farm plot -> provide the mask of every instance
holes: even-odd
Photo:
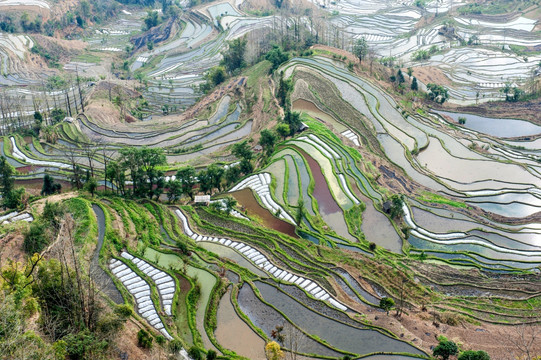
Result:
[[[241,254],[255,265],[269,274],[273,278],[296,285],[301,289],[305,291],[318,300],[327,302],[333,306],[341,310],[348,310],[345,306],[332,297],[324,288],[314,281],[297,274],[291,272],[274,265],[270,258],[257,249],[239,241],[234,241],[230,239],[208,236],[204,236],[195,232],[190,228],[187,217],[178,209],[174,212],[179,218],[183,226],[184,232],[190,237],[197,242],[201,241],[218,243],[233,249]]]
[[[287,221],[295,225],[294,219],[278,204],[274,200],[271,195],[269,186],[271,182],[271,178],[269,173],[263,173],[261,174],[253,175],[243,180],[233,187],[229,192],[234,192],[246,188],[250,188],[257,194],[265,208],[266,208],[274,214],[278,214],[278,217]]]
[[[14,223],[18,221],[22,221],[31,222],[34,220],[32,214],[24,212],[22,213],[17,212],[19,211],[15,211],[4,215],[0,216],[0,224],[4,225],[10,223]]]
[[[50,9],[50,6],[48,2],[43,0],[0,0],[0,8],[3,7],[10,6],[8,7],[13,7],[22,6],[20,7],[29,6],[34,6],[39,7],[45,9]]]
[[[149,284],[138,275],[120,260],[114,259],[109,264],[111,271],[122,283],[133,296],[135,298],[137,306],[137,310],[141,316],[147,320],[152,327],[161,332],[164,336],[170,340],[172,340],[172,338],[166,329],[162,321],[157,312],[153,302],[150,296],[151,293]]]
[[[200,285],[201,294],[197,305],[196,316],[196,328],[202,338],[204,346],[208,349],[215,349],[205,330],[204,324],[208,303],[217,280],[215,276],[209,272],[200,268],[190,265],[186,265],[186,275],[193,279],[197,279],[197,281]],[[176,255],[168,253],[163,253],[149,247],[146,248],[143,256],[146,260],[155,262],[161,267],[171,269],[174,271],[182,271],[184,267],[184,263],[182,259]]]
[[[439,68],[455,84],[448,90],[452,101],[459,103],[471,103],[475,101],[478,90],[483,90],[483,100],[495,99],[499,101],[502,97],[498,90],[505,86],[506,82],[518,85],[523,85],[541,60],[541,56],[531,56],[525,62],[522,57],[489,49],[466,47],[468,48],[451,49],[445,53],[432,56],[428,61],[421,64],[425,66],[431,66]]]

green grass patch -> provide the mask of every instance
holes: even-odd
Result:
[[[102,59],[98,56],[90,53],[83,53],[74,58],[73,61],[80,62],[88,63],[92,63],[99,64],[100,63]]]
[[[462,208],[468,209],[470,207],[468,205],[462,202],[450,200],[440,195],[424,191],[421,196],[418,196],[417,199],[421,201],[433,203],[443,204],[448,205],[453,207]]]

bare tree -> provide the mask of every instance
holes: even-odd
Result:
[[[539,324],[540,318],[536,318],[532,318],[526,323],[510,327],[509,331],[499,333],[500,337],[508,346],[514,358],[525,360],[533,360],[536,356],[535,349],[539,349],[539,343],[541,336],[541,325]]]

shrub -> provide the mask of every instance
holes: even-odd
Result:
[[[132,316],[133,312],[133,310],[131,306],[126,304],[121,304],[123,305],[118,305],[115,310],[115,312],[116,314],[126,318]]]
[[[455,355],[458,353],[458,346],[454,342],[447,340],[443,340],[439,342],[439,343],[433,350],[433,355],[443,360],[448,360],[450,356]]]
[[[480,350],[481,351],[478,351],[469,350],[464,352],[458,357],[458,360],[490,360],[490,356],[484,351]]]
[[[153,338],[150,333],[143,329],[140,329],[137,335],[138,342],[138,346],[147,349],[153,348],[152,347]]]
[[[46,225],[39,221],[34,221],[30,226],[28,230],[24,235],[23,247],[25,252],[28,254],[40,253],[50,242],[50,236]]]
[[[161,345],[165,344],[166,340],[164,336],[162,335],[160,335],[156,337],[156,342],[160,345]]]
[[[201,350],[197,347],[196,346],[192,346],[188,351],[188,353],[189,357],[193,360],[202,360]]]

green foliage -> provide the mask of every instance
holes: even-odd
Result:
[[[273,132],[267,129],[263,129],[260,134],[261,136],[259,140],[259,144],[262,146],[264,153],[266,157],[270,157],[271,156],[273,152],[278,139],[277,135]]]
[[[212,85],[212,86],[216,86],[222,83],[226,80],[227,75],[226,74],[225,67],[221,66],[217,66],[212,68],[211,68],[208,74],[208,79]]]
[[[69,334],[62,339],[66,344],[67,354],[69,358],[75,360],[92,359],[94,355],[93,354],[104,352],[108,346],[108,342],[103,340],[98,340],[95,333],[87,329],[80,332]]]
[[[98,183],[95,177],[91,177],[85,182],[84,189],[87,191],[91,193],[92,197],[94,197],[95,192],[98,186]]]
[[[3,200],[2,202],[5,207],[13,207],[7,205],[14,205],[8,202],[7,204],[7,199],[13,191],[14,187],[14,180],[13,176],[15,172],[15,170],[8,162],[6,157],[2,156],[0,159],[0,192],[2,196]]]
[[[290,113],[289,108],[285,113],[283,121],[286,125],[287,124],[290,130],[290,134],[288,134],[292,136],[299,131],[302,125],[302,122],[300,118],[300,113],[296,112],[291,112]]]
[[[188,351],[188,353],[189,357],[193,360],[200,360],[204,359],[202,357],[201,351],[198,347],[194,346],[192,346]]]
[[[31,223],[28,229],[24,234],[23,248],[26,253],[30,255],[41,252],[48,245],[51,240],[50,235],[45,224],[39,221],[35,221]]]
[[[389,213],[391,217],[392,218],[396,218],[402,216],[403,214],[404,195],[400,195],[396,194],[391,197],[390,202],[391,200],[391,205]]]
[[[355,43],[353,48],[353,52],[357,57],[361,63],[368,53],[368,44],[364,36],[358,39],[357,39]]]
[[[467,350],[469,351],[465,351],[459,355],[458,360],[490,360],[490,356],[484,351],[480,350],[480,351]]]
[[[10,191],[7,194],[3,200],[3,205],[8,208],[14,209],[19,208],[24,208],[24,206],[23,199],[25,195],[25,189],[21,187]]]
[[[439,343],[433,350],[433,356],[437,357],[443,360],[448,360],[450,356],[456,355],[458,352],[458,346],[454,342],[447,340],[443,340],[439,342]]]
[[[122,172],[123,173],[127,170],[133,183],[133,188],[131,195],[142,197],[157,198],[162,193],[165,183],[158,180],[163,177],[163,173],[159,168],[167,163],[163,148],[149,148],[144,146],[142,147],[125,147],[119,150],[120,158],[115,162],[111,162],[108,167],[108,171]],[[117,184],[123,188],[124,184],[120,184],[121,178],[117,178]],[[114,172],[110,176],[115,177]]]
[[[237,200],[231,196],[229,196],[225,198],[225,210],[228,215],[234,210],[237,204]]]
[[[427,202],[435,203],[444,204],[455,207],[462,208],[468,208],[468,205],[464,203],[448,199],[440,195],[431,193],[426,191],[422,193],[422,196],[418,197],[419,200]]]
[[[179,200],[183,193],[182,188],[182,184],[179,180],[175,179],[176,180],[171,180],[166,184],[168,201],[171,203],[175,202]]]
[[[75,232],[73,235],[75,244],[83,244],[95,241],[97,234],[97,223],[90,205],[87,201],[80,198],[73,198],[64,202],[67,208],[67,211],[71,213],[77,225]]]
[[[41,195],[46,196],[56,193],[59,193],[61,190],[61,184],[57,183],[54,182],[54,178],[48,174],[46,174],[43,179],[43,187],[42,185]]]
[[[289,99],[289,94],[293,88],[293,84],[291,79],[287,80],[284,77],[284,75],[282,71],[280,74],[280,79],[278,89],[276,95],[279,101],[280,105],[288,110],[289,108],[289,104],[288,97]]]
[[[144,349],[148,349],[152,348],[153,344],[153,340],[154,340],[151,334],[145,330],[141,328],[137,334],[138,346],[144,348]]]
[[[459,124],[463,125],[465,124],[467,119],[466,118],[461,116],[461,117],[458,118],[458,120]]]
[[[429,99],[438,103],[442,104],[447,100],[449,96],[448,94],[448,90],[443,87],[443,86],[432,83],[428,83],[430,84],[427,84],[428,94]]]
[[[226,170],[224,175],[226,182],[227,186],[229,186],[240,179],[241,174],[241,170],[240,166],[236,165],[238,166],[231,166]]]
[[[411,85],[411,90],[416,91],[418,90],[418,83],[416,77],[413,77]]]
[[[252,150],[250,146],[249,145],[247,140],[244,140],[244,141],[234,144],[232,148],[232,152],[236,157],[240,159],[249,161],[252,160],[254,155]]]
[[[387,312],[387,316],[389,313],[389,312],[395,304],[395,303],[393,299],[388,297],[385,297],[380,300],[380,305],[379,303],[380,308]]]
[[[53,121],[53,124],[55,124],[63,120],[67,115],[66,111],[62,109],[56,108],[51,111],[51,117]]]
[[[130,305],[126,304],[120,304],[122,305],[117,305],[114,311],[115,311],[115,313],[124,318],[128,318],[133,315],[133,309]]]
[[[194,190],[193,188],[196,183],[196,174],[195,170],[192,166],[188,166],[178,170],[176,176],[176,180],[180,182],[180,188],[181,194],[188,195],[193,201],[193,194]]]
[[[206,170],[201,170],[197,176],[200,190],[208,194],[212,193],[213,189],[221,190],[221,186],[225,171],[223,168],[215,164],[211,164]]]
[[[162,335],[158,335],[156,338],[156,343],[158,343],[160,345],[164,345],[166,342],[166,338]]]
[[[212,350],[208,350],[206,357],[206,360],[215,360],[217,358],[217,354],[216,351]]]
[[[430,55],[428,51],[424,49],[420,49],[412,53],[411,58],[414,61],[428,60],[430,57]]]
[[[32,53],[36,54],[40,56],[46,61],[49,66],[54,67],[59,67],[59,58],[58,54],[51,53],[44,48],[39,45],[39,44],[35,43],[33,47],[30,49]]]
[[[153,10],[147,10],[147,15],[144,19],[144,26],[143,31],[149,30],[153,27],[157,26],[160,22],[159,15],[157,11]]]
[[[64,214],[66,210],[66,208],[63,203],[59,202],[52,202],[46,201],[42,215],[41,220],[48,226],[55,230],[59,230],[60,226],[60,221]]]
[[[246,37],[241,37],[227,42],[229,48],[223,52],[222,51],[223,58],[220,64],[224,65],[228,72],[231,73],[246,66],[246,62],[244,59],[247,43]]]
[[[276,130],[277,134],[284,140],[288,137],[291,131],[288,124],[284,123],[281,123],[277,125]]]
[[[344,218],[349,229],[349,232],[354,236],[359,239],[364,239],[364,235],[362,231],[362,214],[366,208],[366,205],[363,203],[359,203],[361,204],[356,205],[349,209],[344,212]]]
[[[270,71],[271,73],[275,71],[281,64],[289,60],[289,54],[288,52],[284,52],[282,48],[276,45],[273,45],[273,48],[265,55],[265,59],[271,62],[272,65]]]

